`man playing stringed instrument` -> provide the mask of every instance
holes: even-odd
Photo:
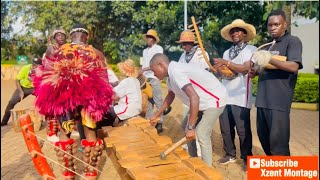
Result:
[[[223,112],[219,118],[220,122],[220,128],[223,139],[224,149],[226,153],[224,157],[218,160],[218,164],[225,164],[236,161],[236,147],[234,143],[235,135],[235,128],[237,129],[238,137],[239,135],[241,158],[244,160],[243,165],[243,170],[246,171],[246,163],[247,156],[252,155],[252,135],[250,123],[250,111],[252,104],[251,100],[252,96],[251,90],[252,85],[251,80],[248,76],[247,72],[250,70],[250,60],[253,52],[257,51],[256,47],[248,44],[248,42],[254,38],[256,34],[256,29],[250,24],[246,23],[240,19],[236,19],[230,24],[224,27],[221,31],[221,35],[224,39],[233,43],[233,45],[229,49],[225,51],[222,58],[214,58],[215,67],[226,66],[236,73],[237,77],[233,79],[222,79],[222,83],[227,89],[229,97],[227,105]]]
[[[273,43],[264,48],[269,55],[267,60],[272,68],[265,68],[259,73],[258,88],[256,101],[257,113],[257,132],[262,146],[266,155],[277,155],[290,156],[289,142],[290,138],[290,111],[293,98],[294,90],[297,80],[298,70],[303,68],[302,61],[302,43],[298,37],[290,35],[290,33],[286,30],[287,26],[285,13],[280,10],[275,10],[270,13],[267,19],[267,25],[268,31],[272,38]],[[279,55],[285,58],[285,61],[280,61],[277,59]],[[255,69],[252,69],[252,74],[256,73]]]

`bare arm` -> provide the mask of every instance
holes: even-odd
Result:
[[[163,113],[166,109],[166,108],[170,106],[175,98],[175,94],[171,91],[168,91],[168,93],[165,99],[164,100],[162,107],[156,112],[150,120],[150,124],[152,125],[156,125],[156,123],[160,120],[159,118]]]
[[[20,99],[22,100],[24,96],[24,92],[23,91],[19,80],[17,79],[16,78],[15,83],[17,88],[19,92]]]
[[[272,58],[269,63],[274,66],[278,68],[279,69],[290,72],[294,73],[298,72],[299,66],[299,64],[293,61],[280,61]]]
[[[183,87],[184,92],[186,93],[189,98],[190,102],[190,114],[188,122],[188,124],[195,126],[199,109],[199,97],[197,93],[195,91],[191,84],[187,84],[187,85]]]
[[[93,47],[95,53],[98,57],[100,61],[100,65],[98,66],[107,67],[107,61],[103,53],[98,50],[97,49]]]
[[[19,91],[23,92],[19,79],[18,81],[16,78],[15,83],[16,87]]]
[[[184,92],[186,93],[189,98],[190,102],[189,119],[187,123],[187,125],[185,129],[185,132],[187,140],[190,141],[196,138],[196,134],[195,127],[197,119],[197,117],[199,109],[199,97],[195,91],[191,84],[188,84],[183,87]],[[193,127],[191,130],[188,125],[192,125]]]
[[[223,65],[227,66],[233,71],[237,73],[239,73],[246,74],[248,71],[250,67],[249,64],[249,62],[245,62],[244,64],[236,64],[230,61],[225,60],[221,58],[214,58],[214,62],[218,67]],[[229,62],[229,67],[228,65]]]

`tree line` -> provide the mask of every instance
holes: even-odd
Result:
[[[160,39],[160,44],[171,59],[176,60],[178,59],[182,51],[176,42],[184,28],[184,1],[48,1],[44,2],[40,1],[1,1],[1,55],[1,61],[11,59],[15,59],[16,55],[40,56],[46,49],[47,38],[55,28],[61,27],[68,32],[75,23],[81,23],[86,24],[90,33],[89,43],[93,45],[104,53],[110,63],[116,63],[129,57],[138,60],[145,46],[143,35],[148,29],[153,28],[158,31]],[[221,57],[223,52],[232,44],[221,38],[220,31],[224,26],[239,18],[255,26],[257,31],[257,36],[250,43],[259,46],[268,40],[268,36],[265,22],[268,14],[272,9],[284,9],[290,22],[291,12],[294,15],[300,15],[310,19],[315,18],[319,20],[319,1],[259,1],[188,1],[188,24],[192,24],[190,16],[194,16],[196,21],[200,22],[199,26],[202,39],[210,57]],[[11,24],[16,21],[20,17],[24,26],[25,34],[12,34]],[[36,31],[40,36],[34,37]]]

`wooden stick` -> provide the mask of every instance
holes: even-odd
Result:
[[[184,137],[168,149],[165,151],[161,153],[160,154],[161,159],[165,159],[166,155],[167,155],[173,151],[175,149],[180,146],[187,140],[186,137]]]
[[[213,73],[217,73],[218,72],[211,64],[205,52],[203,44],[198,30],[197,24],[195,20],[194,16],[191,17],[193,25],[196,35],[198,42],[204,58],[206,62],[212,71]]]

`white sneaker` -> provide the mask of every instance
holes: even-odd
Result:
[[[47,140],[53,143],[54,143],[59,141],[59,137],[58,139],[57,135],[48,136],[47,134]]]

